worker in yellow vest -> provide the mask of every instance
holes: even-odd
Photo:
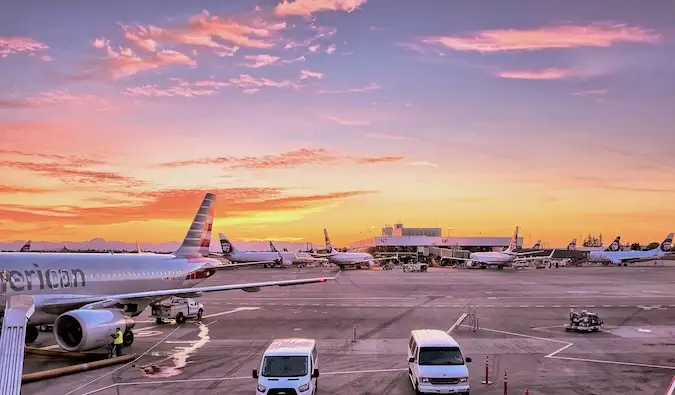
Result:
[[[121,356],[122,354],[122,350],[124,341],[123,340],[124,338],[123,333],[119,327],[117,327],[115,333],[110,335],[113,337],[113,348],[114,346],[113,352],[113,356]]]

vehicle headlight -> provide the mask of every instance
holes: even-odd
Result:
[[[257,388],[258,392],[263,392],[263,393],[265,392],[267,388],[263,385],[262,384],[258,384]]]
[[[304,392],[308,390],[309,388],[309,383],[307,383],[305,384],[300,386],[298,389],[300,392]]]
[[[462,383],[468,382],[468,377],[463,377],[459,379],[459,382]]]
[[[419,381],[422,383],[428,383],[430,382],[429,378],[419,378]]]

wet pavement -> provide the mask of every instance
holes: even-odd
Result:
[[[283,337],[308,337],[317,339],[321,374],[318,394],[414,394],[406,373],[406,347],[409,330],[424,328],[448,329],[463,306],[470,301],[476,302],[480,330],[461,325],[453,333],[467,355],[474,359],[470,367],[472,394],[503,394],[503,377],[507,370],[509,394],[522,394],[527,386],[531,395],[662,394],[675,374],[675,296],[671,290],[675,279],[675,267],[644,266],[636,267],[559,268],[517,271],[433,269],[426,273],[372,270],[343,272],[336,282],[293,287],[269,288],[257,293],[234,291],[207,294],[201,300],[206,310],[202,323],[156,325],[145,312],[137,321],[135,344],[126,350],[143,356],[135,363],[24,385],[24,393],[129,395],[134,394],[252,394],[256,383],[250,376],[271,339]],[[332,269],[247,269],[219,273],[203,285],[307,277],[331,274]],[[598,312],[605,322],[605,330],[598,333],[568,333],[564,331],[570,307]],[[25,365],[25,372],[61,366],[66,363],[29,355]],[[50,334],[41,333],[37,346],[48,347],[54,344]],[[491,385],[483,385],[486,355]],[[357,341],[352,341],[355,325]]]

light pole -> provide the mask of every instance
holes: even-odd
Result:
[[[448,231],[447,236],[448,238],[450,235],[450,233],[453,228],[452,227],[448,227],[447,230]]]

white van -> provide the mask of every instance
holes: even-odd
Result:
[[[424,329],[411,331],[408,350],[409,376],[413,387],[417,393],[457,394],[470,395],[469,373],[466,364],[471,362],[471,357],[464,358],[459,345],[454,338],[442,330]]]
[[[257,381],[256,395],[314,395],[318,388],[319,371],[318,366],[318,357],[315,339],[289,338],[287,339],[277,339],[272,342],[264,353],[260,364],[259,371],[254,369],[252,375]]]

